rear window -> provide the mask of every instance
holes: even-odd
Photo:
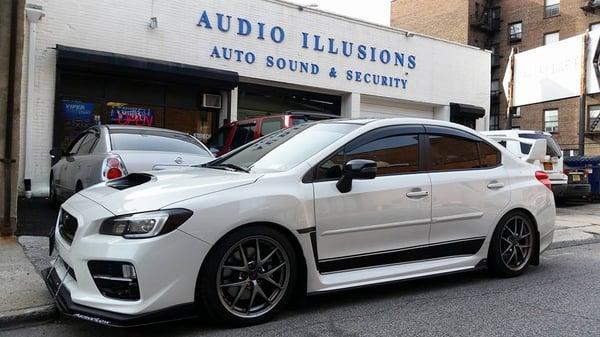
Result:
[[[558,158],[562,157],[562,152],[559,146],[551,136],[539,133],[522,133],[518,136],[522,138],[533,139],[546,139],[547,143],[547,147],[546,154],[552,157],[558,157]],[[526,151],[521,151],[525,154],[529,154],[529,149]]]
[[[200,144],[196,139],[188,135],[168,132],[164,131],[146,130],[138,129],[140,130],[110,130],[111,147],[116,150],[143,151],[177,152],[182,153],[187,153],[205,156],[212,156]]]

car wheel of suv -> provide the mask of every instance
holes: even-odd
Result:
[[[513,212],[504,216],[496,228],[492,237],[488,257],[491,271],[497,276],[504,277],[511,277],[520,275],[529,265],[535,252],[535,243],[536,237],[535,232],[535,228],[529,217],[524,212]]]
[[[230,234],[220,241],[206,258],[205,263],[198,279],[196,295],[197,301],[202,304],[204,312],[220,322],[240,326],[256,324],[270,319],[289,302],[295,286],[297,267],[297,262],[292,245],[283,233],[270,227],[253,225],[245,227]]]

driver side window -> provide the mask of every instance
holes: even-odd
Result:
[[[342,174],[343,165],[347,162],[354,159],[362,159],[371,160],[377,163],[378,172],[377,176],[391,175],[417,172],[419,169],[419,134],[409,134],[407,135],[392,135],[376,139],[352,149],[344,148],[335,155],[326,160],[317,170],[317,180],[339,179]]]

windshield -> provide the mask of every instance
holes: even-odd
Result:
[[[282,172],[290,169],[308,159],[319,151],[360,126],[355,124],[329,123],[306,123],[290,128],[280,130],[265,136],[207,165],[208,167],[221,165],[226,166],[235,166],[251,170],[255,172]]]
[[[187,153],[210,157],[211,155],[196,139],[188,135],[171,132],[155,130],[146,130],[142,129],[136,130],[128,129],[118,130],[110,130],[110,139],[113,150],[148,151],[173,152],[183,153]]]
[[[547,143],[547,147],[546,154],[552,157],[556,157],[560,158],[562,156],[562,152],[559,146],[552,137],[552,136],[540,133],[522,133],[518,136],[522,138],[533,139],[546,139]],[[523,154],[529,154],[530,146],[526,153],[523,148],[522,150]]]

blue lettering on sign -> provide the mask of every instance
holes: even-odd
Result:
[[[323,54],[342,55],[346,58],[354,58],[358,60],[411,70],[416,69],[417,65],[417,56],[400,51],[387,49],[367,44],[343,40],[302,31],[300,48]],[[205,10],[200,13],[197,26],[205,29],[212,30],[214,25],[221,33],[229,33],[245,37],[252,37],[258,40],[280,44],[285,41],[286,35],[283,27],[256,21],[242,17],[236,17],[233,26],[232,21],[233,17],[222,13],[215,13],[214,18]],[[374,73],[351,69],[346,69],[344,78],[348,81],[373,85],[403,89],[407,89],[408,79],[400,77],[395,71],[385,74]],[[312,75],[317,75],[321,72],[319,64],[306,60],[298,60],[272,55],[265,55],[264,60],[265,67],[272,69]],[[256,63],[258,57],[255,52],[241,49],[218,46],[214,46],[209,54],[211,58],[250,64]],[[329,67],[329,78],[336,79],[336,67]],[[405,72],[406,77],[409,72]]]

